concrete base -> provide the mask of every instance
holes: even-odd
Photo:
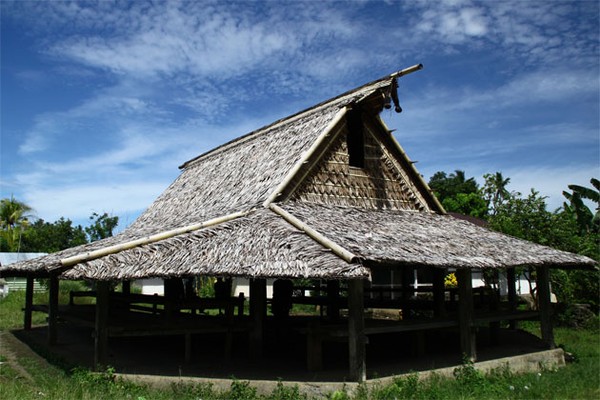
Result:
[[[564,353],[561,348],[475,363],[474,367],[481,372],[488,373],[494,370],[505,369],[513,373],[519,373],[534,372],[561,367],[565,365]],[[115,374],[127,381],[157,387],[170,387],[173,383],[192,384],[211,384],[213,388],[223,391],[231,388],[232,379],[223,379],[192,377],[177,377],[131,374]],[[346,391],[352,395],[360,385],[354,382],[318,382],[286,381],[282,384],[287,387],[298,386],[301,393],[305,393],[310,397],[325,397],[336,391]],[[462,365],[448,367],[425,371],[367,380],[364,384],[369,388],[373,386],[383,386],[392,384],[395,379],[416,374],[421,381],[434,376],[453,378],[454,370]],[[250,385],[256,388],[259,394],[268,395],[276,388],[280,381],[266,380],[250,380]]]

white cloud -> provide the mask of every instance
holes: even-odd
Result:
[[[530,193],[532,188],[539,192],[541,196],[547,197],[546,202],[548,211],[553,211],[562,206],[565,199],[562,194],[563,191],[568,191],[568,185],[573,184],[577,184],[590,187],[590,178],[599,176],[599,165],[571,165],[567,164],[562,166],[542,166],[509,168],[502,171],[504,176],[511,178],[508,190],[520,192],[525,196]]]
[[[170,180],[144,182],[136,180],[132,182],[117,182],[113,184],[79,184],[70,187],[66,186],[40,188],[26,191],[23,200],[34,209],[37,216],[47,221],[54,221],[62,217],[68,218],[72,220],[83,220],[90,216],[93,212],[102,213],[106,212],[112,215],[125,215],[139,212],[148,205],[170,184]]]

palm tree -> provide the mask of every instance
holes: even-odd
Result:
[[[484,178],[486,182],[484,190],[486,199],[488,203],[488,207],[491,208],[492,215],[496,214],[498,206],[510,197],[510,192],[506,188],[511,178],[504,178],[501,172],[497,172],[494,174],[485,174]]]
[[[9,251],[19,251],[20,243],[20,239],[23,228],[29,224],[29,217],[33,216],[31,207],[24,203],[15,199],[12,195],[10,199],[7,198],[0,200],[0,231],[3,240],[6,244],[6,249]]]

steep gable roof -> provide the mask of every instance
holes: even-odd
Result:
[[[326,135],[328,131],[347,105],[362,101],[375,94],[378,99],[391,82],[389,78],[375,81],[257,130],[186,162],[180,167],[184,171],[159,197],[125,232],[129,235],[147,234],[174,228],[238,211],[254,208],[265,202],[290,171],[321,135]]]
[[[226,275],[261,277],[298,277],[344,279],[369,277],[369,267],[380,264],[494,268],[527,264],[590,267],[596,264],[591,259],[522,241],[483,229],[443,214],[444,210],[407,156],[378,116],[401,71],[348,92],[218,147],[183,164],[181,174],[131,226],[116,236],[35,259],[0,268],[1,275],[27,275],[46,276],[53,271],[68,279],[115,280],[157,276]],[[344,135],[348,134],[347,113],[357,111],[363,114],[367,133],[368,161],[362,171],[348,168],[348,150],[344,148]]]

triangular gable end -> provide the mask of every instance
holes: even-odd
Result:
[[[372,108],[355,105],[351,108],[346,108],[336,124],[322,134],[327,138],[311,154],[287,185],[278,201],[287,200],[373,209],[408,210],[430,212],[444,212],[442,208],[416,170],[380,119],[372,114],[379,113]]]

